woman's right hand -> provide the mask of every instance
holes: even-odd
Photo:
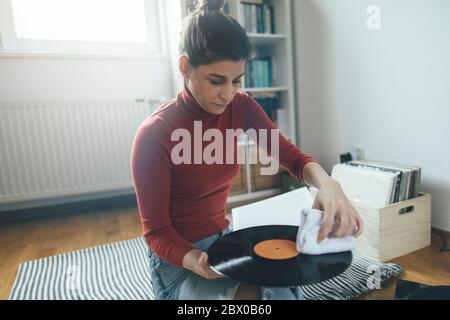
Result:
[[[183,259],[183,268],[190,270],[195,273],[206,279],[211,280],[223,278],[223,276],[219,274],[212,270],[208,262],[208,254],[197,249],[193,249],[187,253]]]

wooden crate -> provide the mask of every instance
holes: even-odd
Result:
[[[231,190],[229,194],[231,196],[235,195],[244,194],[248,192],[247,181],[247,167],[245,163],[246,155],[246,147],[244,146],[238,146],[238,155],[241,160],[244,164],[240,165],[240,169],[239,172],[233,180],[232,183]]]
[[[381,208],[375,208],[352,200],[353,205],[363,219],[365,225],[363,234],[357,239],[357,251],[366,256],[385,262],[423,248],[429,246],[431,242],[431,195],[425,194],[421,194],[419,197],[389,205]],[[406,209],[407,213],[400,213]]]
[[[259,164],[255,165],[251,165],[251,174],[252,190],[255,191],[259,191],[263,190],[281,188],[281,179],[280,172],[279,172],[275,175],[261,175],[261,166],[262,165]]]
[[[281,171],[281,167],[276,175],[261,175],[261,168],[269,166],[267,165],[262,165],[259,161],[258,152],[264,152],[256,146],[251,146],[249,149],[249,153],[253,159],[258,159],[258,164],[250,164],[251,182],[252,187],[252,191],[258,191],[270,189],[274,189],[281,188],[282,183],[280,174],[282,170]]]
[[[240,170],[239,172],[233,180],[232,183],[231,190],[229,194],[231,196],[236,195],[243,194],[247,193],[247,183],[246,172],[246,168],[245,164],[240,166]]]

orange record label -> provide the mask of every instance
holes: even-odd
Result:
[[[275,260],[281,260],[293,258],[299,255],[296,249],[296,243],[292,241],[288,240],[266,240],[268,241],[263,241],[254,246],[254,250],[257,255],[264,258]]]

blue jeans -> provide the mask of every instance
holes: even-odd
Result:
[[[150,275],[156,299],[161,300],[232,300],[237,290],[241,283],[229,278],[225,278],[210,280],[204,278],[188,270],[182,269],[172,266],[156,255],[153,251],[149,250]],[[261,287],[261,295],[263,300],[304,300],[300,287]],[[212,236],[199,241],[193,244],[199,250],[206,252],[211,245],[219,238],[231,232],[229,227],[221,232]]]

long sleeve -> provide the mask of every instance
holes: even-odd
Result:
[[[302,152],[302,150],[297,147],[286,139],[280,132],[279,137],[279,162],[281,166],[287,170],[292,177],[296,178],[299,182],[303,183],[303,169],[306,164],[312,162],[317,162],[317,160],[310,156]],[[268,129],[268,137],[270,137],[270,130],[278,129],[255,99],[245,94],[246,103],[243,103],[244,115],[244,130],[255,129],[258,134],[260,129]],[[270,140],[262,146],[267,151],[270,156],[271,154],[271,145]],[[259,144],[261,139],[257,139]]]
[[[170,264],[182,269],[182,260],[186,253],[194,248],[190,243],[177,233],[172,224],[169,213],[169,207],[171,184],[171,169],[172,165],[170,157],[170,136],[162,118],[155,117],[139,128],[135,137],[133,144],[131,156],[131,166],[133,180],[145,239],[148,245],[157,255]]]

